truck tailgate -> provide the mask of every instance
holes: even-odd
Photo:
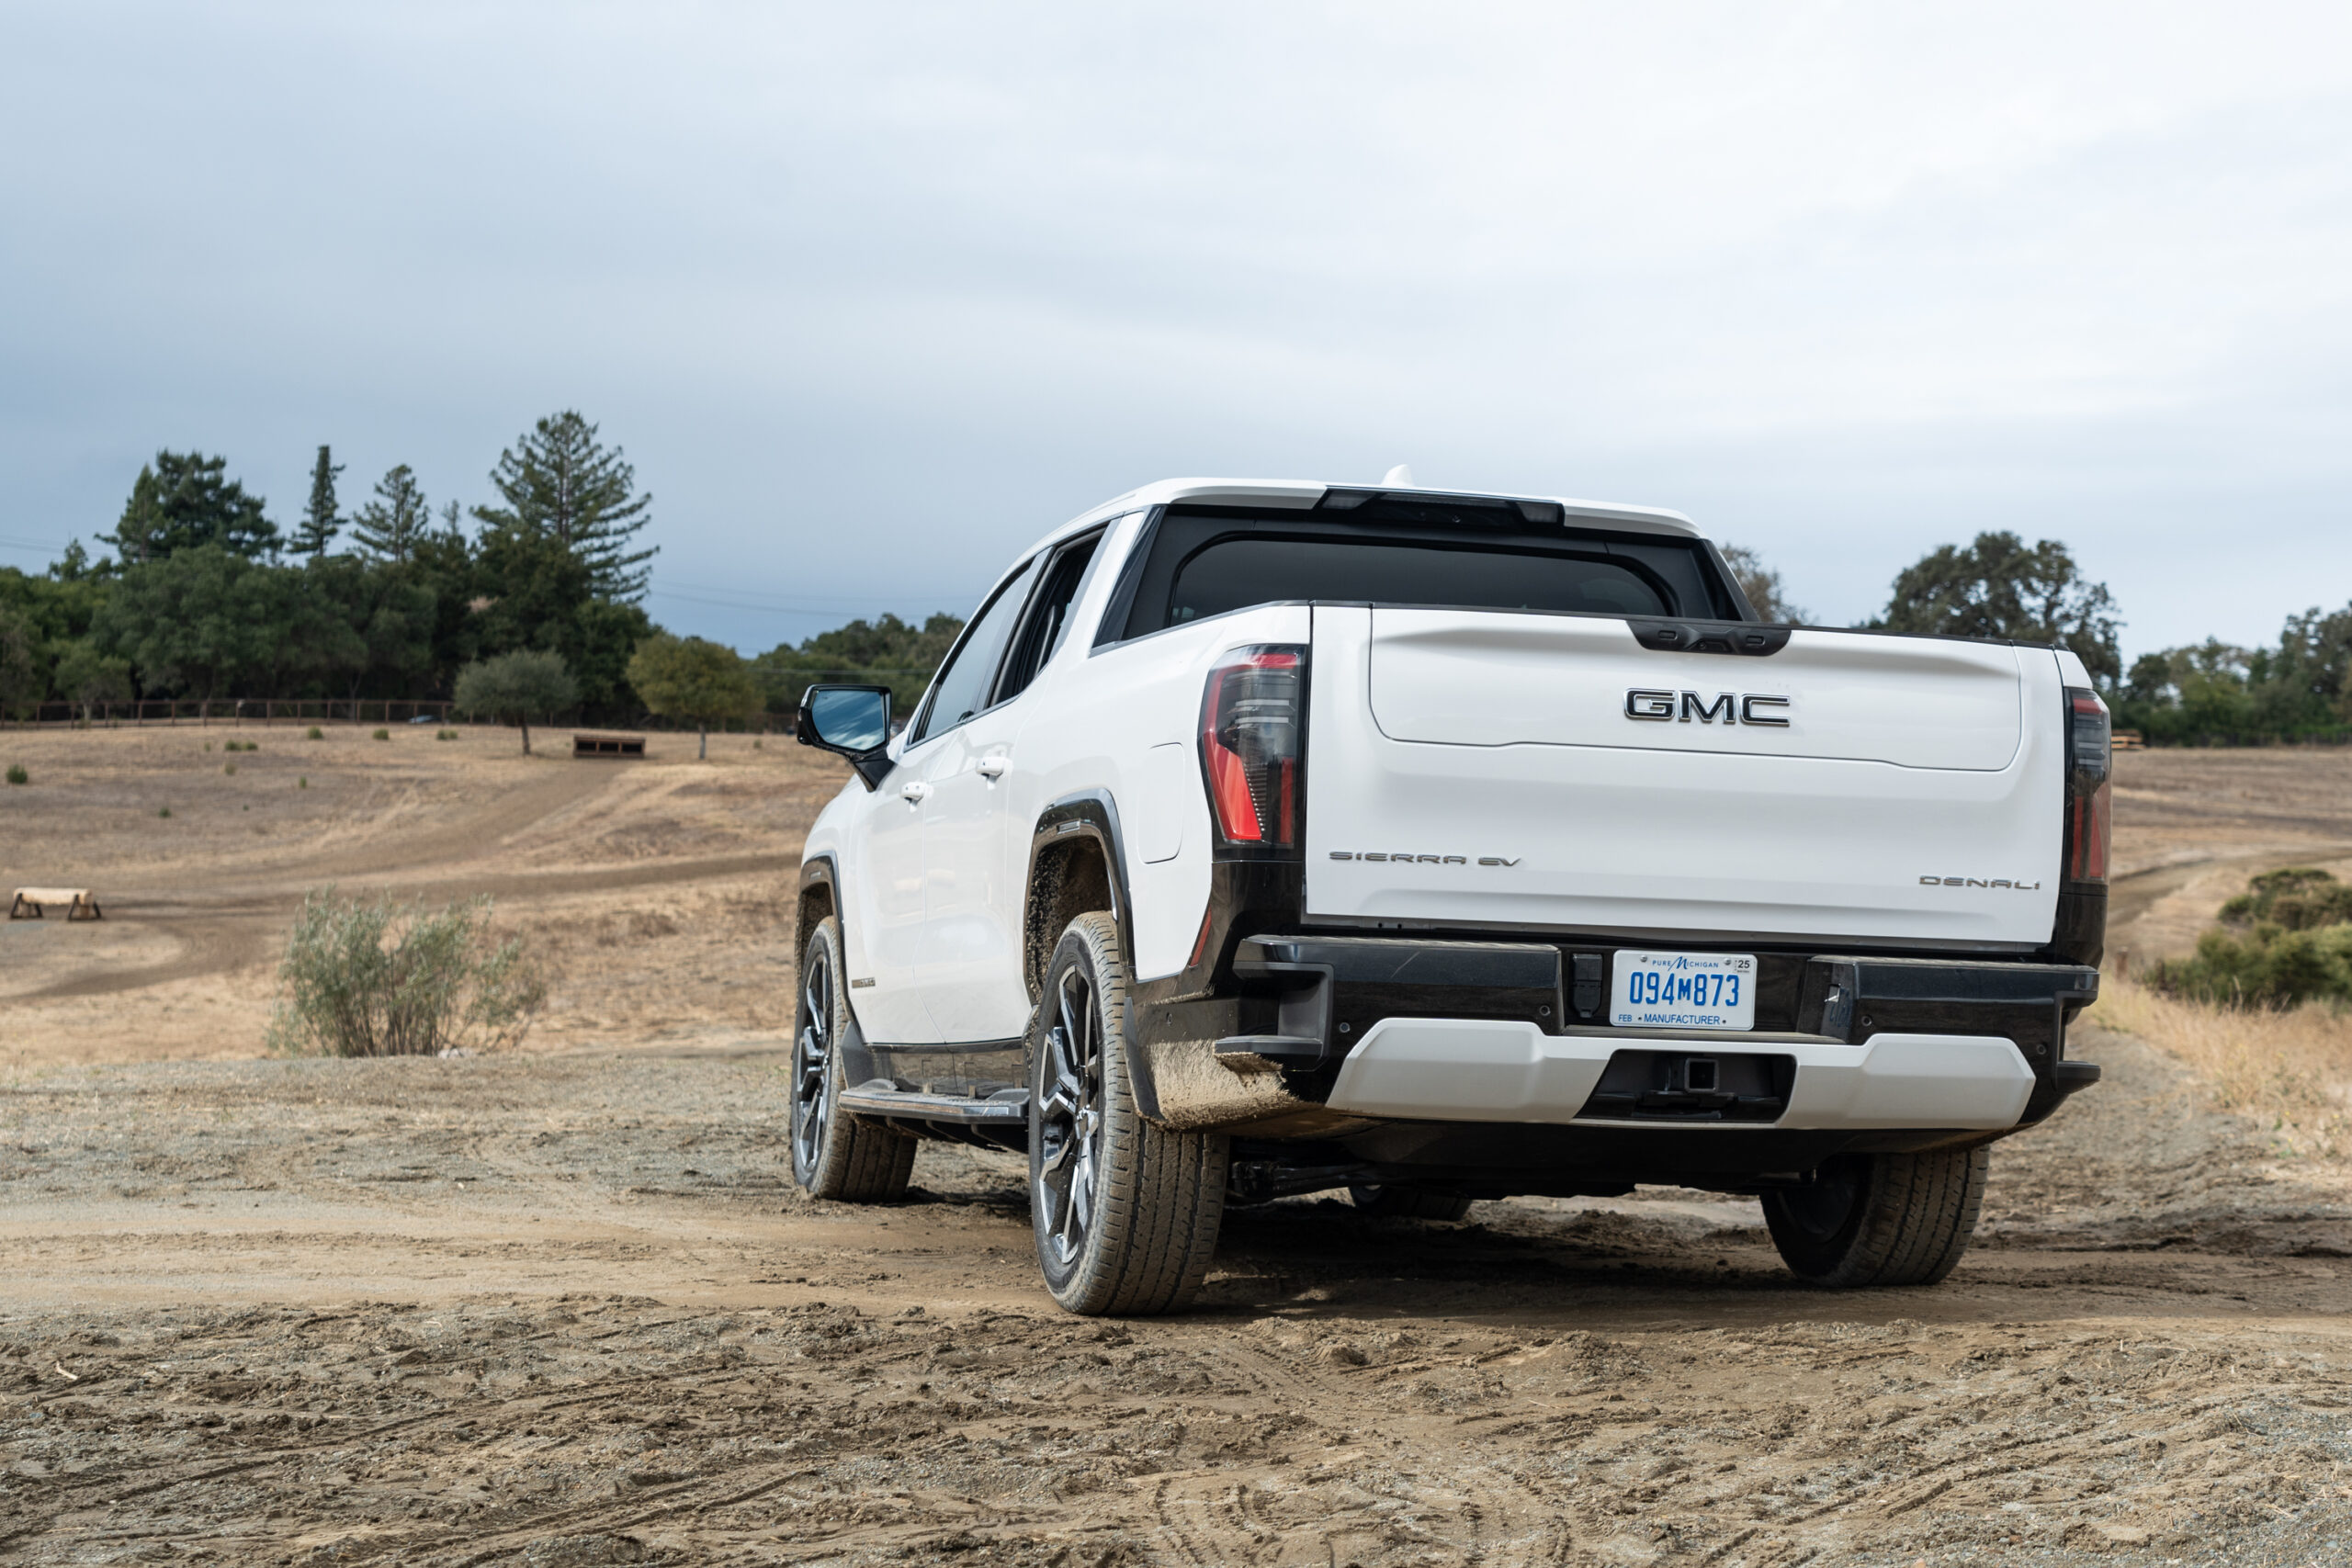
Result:
[[[1706,940],[1810,937],[2029,948],[2049,940],[2055,907],[2062,812],[2063,698],[2056,660],[2044,649],[1805,630],[1768,658],[1652,650],[1623,622],[1605,617],[1317,605],[1315,610],[1307,774],[1307,903],[1310,919],[1584,930]]]

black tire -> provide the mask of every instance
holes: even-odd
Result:
[[[1350,1186],[1348,1190],[1354,1208],[1373,1216],[1448,1222],[1458,1222],[1466,1216],[1473,1200],[1462,1196],[1435,1190],[1373,1185]]]
[[[1112,918],[1098,911],[1074,919],[1054,951],[1030,1046],[1030,1189],[1038,1256],[1047,1288],[1063,1309],[1083,1315],[1151,1315],[1180,1310],[1197,1291],[1214,1254],[1227,1181],[1228,1142],[1220,1135],[1170,1132],[1145,1120],[1135,1104],[1126,1055],[1127,977]]]
[[[1979,1217],[1989,1168],[1989,1150],[1978,1149],[1839,1156],[1825,1165],[1812,1187],[1767,1191],[1761,1202],[1775,1247],[1792,1271],[1815,1283],[1835,1288],[1929,1285],[1944,1280],[1964,1254]]]
[[[839,922],[830,916],[818,924],[801,958],[790,1102],[790,1137],[795,1179],[812,1198],[849,1201],[892,1201],[905,1195],[916,1149],[914,1139],[838,1111],[836,1100],[845,1082],[841,1045],[853,1025],[842,985]]]

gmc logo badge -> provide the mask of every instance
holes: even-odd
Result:
[[[1623,713],[1630,719],[1658,722],[1717,722],[1774,728],[1790,728],[1790,718],[1758,712],[1758,708],[1789,708],[1790,699],[1781,695],[1716,694],[1711,701],[1696,692],[1634,688],[1626,694]]]

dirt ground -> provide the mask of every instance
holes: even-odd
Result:
[[[102,897],[103,923],[0,923],[0,1068],[75,1061],[252,1056],[260,1048],[286,930],[306,890],[324,886],[438,901],[489,893],[503,929],[530,936],[560,981],[530,1043],[537,1049],[773,1036],[789,996],[791,905],[805,829],[846,773],[835,760],[782,739],[713,736],[708,762],[695,762],[694,736],[654,735],[647,761],[571,761],[568,732],[534,732],[538,755],[524,757],[514,730],[465,728],[440,742],[430,727],[396,727],[379,742],[369,728],[326,727],[323,739],[308,741],[300,727],[186,727],[105,731],[0,732],[0,753],[28,769],[28,785],[0,789],[0,884],[89,886]],[[257,752],[221,752],[230,740],[254,740]]]
[[[2125,956],[2135,969],[2151,960],[2187,954],[2224,901],[2245,889],[2249,875],[2285,865],[2318,865],[2352,879],[2352,756],[2338,749],[2281,748],[2257,750],[2153,750],[2116,754],[2114,807],[2116,828],[2109,930],[2109,957]]]
[[[509,732],[306,741],[281,730],[230,759],[189,730],[0,737],[35,783],[0,793],[0,882],[86,881],[109,898],[106,923],[0,925],[0,1561],[356,1563],[1587,1564],[2343,1563],[2352,1551],[2352,1175],[2281,1156],[2259,1127],[2211,1111],[2181,1067],[2122,1035],[2079,1040],[2109,1077],[2041,1131],[2000,1145],[1979,1245],[1942,1288],[1838,1295],[1798,1288],[1772,1255],[1754,1204],[1690,1192],[1479,1204],[1462,1225],[1374,1221],[1317,1198],[1233,1213],[1201,1310],[1177,1320],[1098,1324],[1060,1315],[1036,1285],[1020,1168],[1012,1157],[926,1147],[909,1201],[878,1210],[806,1202],[790,1183],[781,1125],[786,895],[801,829],[840,774],[805,750],[662,738],[643,765],[521,760]],[[560,968],[558,1010],[523,1053],[456,1060],[258,1060],[274,948],[303,888],[327,879],[443,897],[486,887]],[[2352,787],[2324,753],[2171,753],[2127,758],[2119,811],[2125,930],[2278,855],[2352,854]]]

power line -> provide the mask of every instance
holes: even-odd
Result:
[[[719,591],[694,592],[653,586],[647,591],[651,597],[715,606],[778,614],[826,615],[844,614],[845,610],[874,607],[878,602],[893,600],[902,603],[920,594],[882,594],[786,599]]]
[[[897,590],[854,594],[801,594],[790,596],[803,602],[821,602],[840,604],[863,603],[884,597],[908,598],[944,596],[953,599],[961,599],[968,591],[960,589],[944,591],[934,590]],[[699,592],[730,595],[745,595],[747,591],[729,585],[717,585],[685,581],[666,576],[662,580],[675,588]],[[747,596],[772,598],[779,597],[753,592]],[[656,592],[671,590],[656,589]]]

